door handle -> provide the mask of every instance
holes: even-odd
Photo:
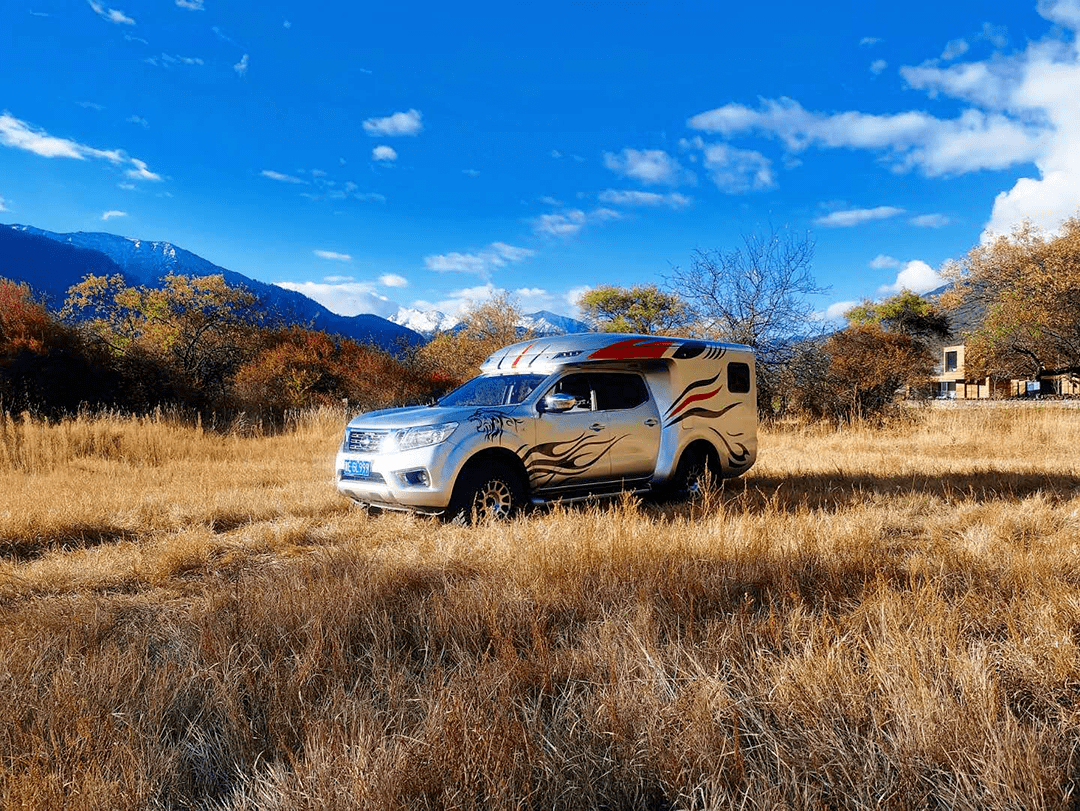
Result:
[[[590,426],[590,430],[597,432],[604,430],[607,426],[604,424],[599,423],[595,423]]]
[[[653,427],[659,424],[658,420],[650,417],[644,421],[644,425],[649,427]]]

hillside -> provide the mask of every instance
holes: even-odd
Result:
[[[199,256],[167,242],[154,242],[95,232],[56,233],[24,225],[0,225],[0,276],[28,282],[37,290],[46,292],[55,304],[62,303],[66,290],[88,273],[122,273],[132,282],[153,286],[164,274],[173,273],[195,276],[221,274],[229,284],[245,287],[260,297],[265,307],[287,323],[297,323],[389,349],[422,343],[424,338],[413,330],[374,315],[340,316],[300,293],[262,282],[214,264]]]

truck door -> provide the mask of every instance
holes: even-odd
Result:
[[[541,412],[536,421],[536,445],[525,450],[523,457],[534,490],[558,489],[570,489],[578,486],[587,487],[591,482],[611,479],[611,455],[617,443],[605,422],[596,411],[594,397],[588,374],[574,373],[560,378],[543,396],[554,393],[572,394],[579,401],[573,409],[563,412]]]
[[[616,479],[632,479],[650,477],[655,469],[661,437],[661,425],[658,408],[643,378],[637,373],[591,373],[591,381],[597,404],[596,417],[614,439],[611,455],[611,478]]]

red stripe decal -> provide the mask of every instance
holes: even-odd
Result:
[[[691,403],[708,399],[714,396],[722,390],[723,386],[721,385],[712,391],[692,396],[683,401],[669,416],[669,418],[676,415]]]
[[[590,359],[625,360],[636,359],[654,359],[663,357],[666,351],[677,342],[671,340],[627,339],[597,350],[589,355]]]
[[[526,346],[513,362],[510,368],[516,368],[519,362],[525,354],[536,342],[533,342]]]

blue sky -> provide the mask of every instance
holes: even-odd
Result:
[[[590,285],[658,282],[696,248],[732,248],[744,233],[778,227],[811,232],[816,243],[815,273],[831,290],[816,303],[824,313],[905,285],[921,291],[935,287],[942,263],[960,257],[989,231],[1004,232],[1026,217],[1049,229],[1080,208],[1080,0],[880,4],[587,2],[436,4],[245,2],[213,0],[4,0],[0,50],[0,219],[58,231],[99,230],[173,242],[232,270],[309,293],[337,312],[391,315],[401,306],[452,312],[499,289],[514,293],[526,311],[543,308],[572,315],[575,296]]]

